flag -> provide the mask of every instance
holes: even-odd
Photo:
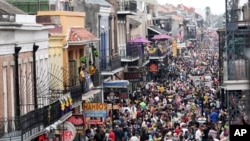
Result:
[[[183,37],[182,39],[182,30],[180,29],[177,35],[177,38],[180,40],[178,41],[182,41]]]

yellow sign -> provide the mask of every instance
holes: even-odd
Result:
[[[101,103],[84,103],[83,106],[84,111],[89,111],[87,110],[92,111],[95,110],[93,111],[100,110],[107,110],[107,104]]]
[[[177,44],[175,39],[173,39],[172,42],[172,48],[173,56],[176,57],[177,55]]]

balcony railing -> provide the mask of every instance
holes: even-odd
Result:
[[[118,56],[106,57],[102,57],[100,58],[105,60],[106,59],[108,60],[109,58],[109,61],[103,62],[102,61],[101,67],[101,71],[112,71],[117,69],[121,67],[121,56],[120,56],[116,55]]]
[[[163,47],[165,48],[158,49],[160,48],[153,48],[148,51],[149,58],[150,57],[162,57],[166,55],[167,53],[167,48]]]
[[[115,56],[111,58],[110,62],[111,70],[113,70],[117,69],[121,67],[121,57],[119,56]]]
[[[130,12],[134,12],[134,14],[137,10],[137,1],[135,0],[129,0],[121,1],[122,0],[118,1],[118,8],[117,12],[122,14],[122,13],[126,12],[124,13]]]
[[[122,59],[122,61],[131,61],[129,62],[133,61],[138,60],[140,55],[139,54],[139,47],[135,46],[133,46],[127,45],[126,50],[126,55],[121,57]]]
[[[0,121],[0,137],[3,137],[1,138],[0,139],[0,141],[3,140],[7,140],[8,138],[8,140],[12,138],[13,139],[21,136],[21,131],[18,131],[18,118],[1,118]]]
[[[58,100],[48,105],[43,107],[32,111],[26,114],[22,115],[19,119],[17,118],[0,119],[0,141],[3,137],[5,140],[8,136],[8,138],[13,138],[22,134],[23,138],[27,138],[28,137],[44,130],[44,128],[52,124],[60,119],[65,115],[71,111],[70,107],[64,109],[66,110],[62,111],[61,110],[61,105],[60,100]],[[63,93],[67,93],[70,92],[73,104],[73,105],[81,100],[82,96],[82,90],[80,85],[69,88],[69,89],[64,91]]]

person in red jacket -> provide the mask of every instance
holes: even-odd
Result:
[[[175,129],[176,130],[174,130],[178,137],[179,133],[180,135],[181,130],[178,124]]]
[[[112,140],[110,141],[115,141],[115,134],[112,129],[110,129],[109,136],[109,138]]]

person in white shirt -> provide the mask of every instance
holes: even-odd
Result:
[[[196,141],[202,141],[203,132],[201,131],[201,127],[200,127],[196,130],[195,135],[195,137]]]
[[[136,135],[134,132],[133,135],[129,140],[130,141],[140,141],[140,140]]]

